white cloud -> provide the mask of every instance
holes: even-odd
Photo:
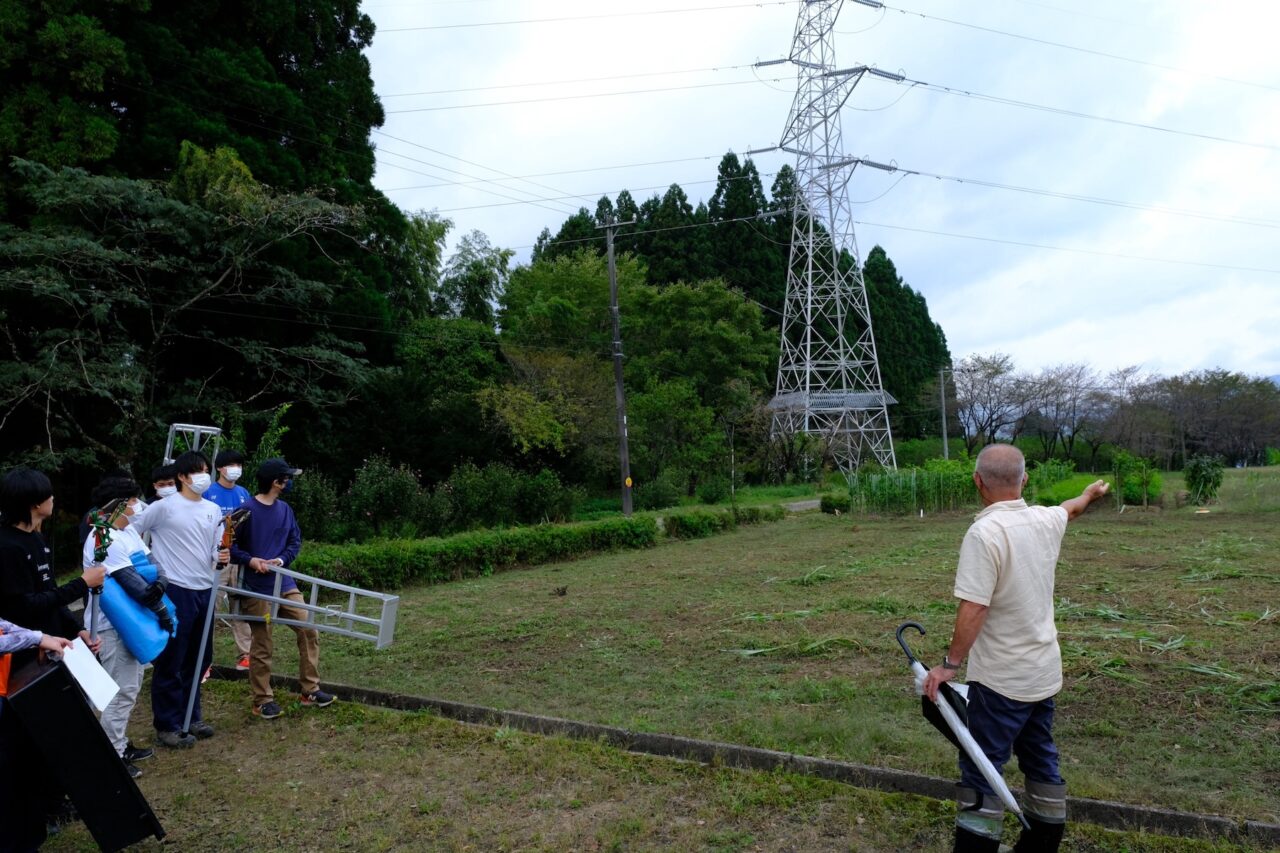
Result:
[[[838,62],[902,69],[913,78],[1095,115],[1280,146],[1280,67],[1272,43],[1280,21],[1280,5],[1254,0],[1206,5],[1183,0],[1072,3],[1073,14],[1021,0],[959,5],[941,0],[900,0],[905,9],[1200,72],[1187,74],[1127,63],[846,2],[839,26]],[[1280,374],[1274,330],[1280,320],[1280,273],[1234,271],[1053,251],[866,226],[857,231],[862,251],[883,244],[907,282],[925,294],[957,357],[976,351],[1008,350],[1025,369],[1085,358],[1103,370],[1135,362],[1168,372],[1219,366],[1254,374]],[[433,164],[386,155],[376,182],[406,209],[471,207],[505,202],[484,189],[525,199],[582,193],[587,198],[449,212],[461,233],[479,227],[501,246],[528,247],[544,226],[555,230],[569,212],[607,192],[680,182],[695,201],[708,195],[721,153],[776,143],[790,105],[790,81],[388,116],[387,132],[483,165],[469,165],[376,136],[380,146]],[[1073,118],[865,80],[842,117],[847,152],[933,172],[1113,199],[1280,222],[1280,152]],[[783,55],[789,48],[797,5],[393,34],[388,28],[438,23],[588,15],[676,7],[662,0],[602,4],[570,0],[491,1],[366,7],[381,29],[370,55],[378,91],[385,94],[737,65]],[[1210,264],[1280,270],[1275,229],[1178,217],[918,178],[907,178],[882,197],[898,176],[866,173],[850,184],[859,220],[1014,241]],[[389,110],[751,80],[748,69],[385,100]],[[483,166],[519,175],[679,158],[707,157],[699,162],[533,178],[541,185],[513,182],[402,191],[396,188],[440,182],[388,164],[460,180],[439,166],[486,178],[501,177]],[[760,154],[760,171],[771,174],[786,158]],[[1259,82],[1266,88],[1211,79],[1207,74]]]

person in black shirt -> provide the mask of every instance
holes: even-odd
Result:
[[[70,639],[80,635],[89,644],[88,632],[83,630],[80,620],[68,610],[66,605],[104,583],[105,569],[101,566],[85,569],[80,576],[59,587],[54,579],[50,550],[41,534],[41,526],[53,513],[52,483],[40,472],[21,467],[9,472],[0,483],[0,618],[50,636]],[[45,841],[45,820],[59,809],[64,796],[40,758],[29,733],[22,729],[14,716],[0,706],[0,796],[9,808],[0,831],[0,850],[35,850]],[[13,673],[35,658],[36,648],[14,652],[10,665]]]
[[[67,607],[69,603],[86,596],[90,589],[102,586],[105,571],[101,566],[85,569],[80,576],[60,586],[55,583],[49,548],[40,532],[42,523],[53,514],[52,484],[42,472],[20,467],[6,475],[0,485],[0,617],[46,634],[72,639],[79,635],[89,644],[90,639],[81,622]],[[35,650],[16,654],[11,666],[16,669],[34,658]]]

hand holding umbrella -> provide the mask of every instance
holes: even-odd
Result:
[[[916,689],[922,696],[922,709],[926,718],[954,744],[965,752],[977,767],[993,791],[1007,808],[1016,815],[1024,827],[1031,828],[1016,800],[1002,777],[974,739],[967,726],[964,715],[965,699],[960,695],[960,691],[945,683],[939,685],[934,699],[922,694],[928,671],[913,655],[903,636],[905,629],[914,627],[923,637],[925,630],[919,623],[905,622],[896,630],[896,637],[908,659],[915,678]]]

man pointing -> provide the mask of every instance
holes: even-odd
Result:
[[[1019,838],[1015,851],[1057,851],[1064,832],[1066,816],[1066,784],[1059,774],[1058,753],[1052,737],[1054,697],[1062,687],[1062,668],[1054,617],[1054,586],[1056,566],[1066,525],[1109,491],[1102,479],[1090,484],[1080,495],[1055,507],[1028,506],[1021,496],[1027,480],[1022,452],[1010,445],[992,444],[980,452],[973,477],[984,506],[967,532],[960,551],[954,594],[960,600],[950,648],[942,664],[930,671],[923,685],[926,696],[935,700],[941,683],[951,680],[968,656],[968,720],[971,733],[998,772],[1014,753],[1027,780],[1023,808],[1031,826]],[[973,762],[961,752],[955,851],[998,851],[1004,808]]]

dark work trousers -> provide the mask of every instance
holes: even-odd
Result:
[[[212,624],[202,659],[196,660],[200,647],[201,632],[204,627],[212,589],[190,590],[170,583],[166,591],[174,605],[178,622],[176,636],[171,637],[163,652],[154,660],[151,689],[154,725],[157,731],[168,732],[181,731],[193,682],[210,664],[212,659]],[[192,721],[202,720],[198,683]]]
[[[45,816],[49,810],[51,797],[49,775],[33,739],[23,728],[4,698],[0,698],[0,853],[16,853],[37,850],[46,839],[46,827]]]
[[[1059,774],[1059,755],[1052,738],[1052,725],[1055,706],[1052,698],[1030,703],[1012,700],[976,682],[969,682],[967,711],[970,732],[999,773],[1013,752],[1017,757],[1020,769],[1028,780],[1054,785],[1065,784]],[[976,765],[961,750],[959,760],[962,785],[989,795],[995,794]]]

